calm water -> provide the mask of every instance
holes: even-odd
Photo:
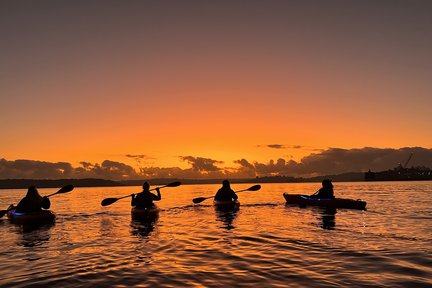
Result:
[[[139,191],[139,187],[77,188],[71,193],[51,197],[52,209],[58,216],[55,224],[30,231],[12,224],[4,216],[0,222],[0,287],[100,287],[170,287],[174,286],[218,287],[224,286],[297,287],[431,287],[432,267],[432,182],[379,182],[373,183],[334,183],[336,195],[346,198],[362,198],[368,202],[367,211],[338,210],[336,214],[317,208],[299,208],[285,205],[282,192],[310,194],[319,188],[319,184],[262,184],[262,191],[238,193],[243,206],[235,213],[217,213],[208,200],[199,205],[191,205],[192,197],[211,196],[220,185],[189,185],[162,189],[162,200],[158,204],[162,210],[154,223],[131,222],[129,197],[106,207],[100,207],[100,201],[107,197],[118,197]],[[27,190],[0,190],[0,209],[5,209],[11,203],[17,203]],[[233,184],[235,190],[247,188],[253,184]],[[58,189],[39,189],[44,196]]]

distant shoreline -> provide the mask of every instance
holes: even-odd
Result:
[[[0,189],[25,189],[32,185],[34,185],[39,188],[56,188],[71,184],[77,187],[105,187],[128,186],[141,186],[144,181],[148,181],[152,185],[164,185],[176,181],[180,181],[183,185],[204,184],[219,184],[225,179],[184,179],[172,178],[129,180],[112,180],[88,178],[86,179],[0,179]],[[364,181],[364,173],[360,172],[354,172],[335,175],[320,176],[308,178],[298,178],[286,176],[278,176],[260,177],[244,179],[229,179],[231,183],[253,183],[257,184],[264,183],[297,183],[320,182],[325,178],[329,178],[336,182],[355,182]]]
[[[179,181],[184,185],[215,184],[221,184],[224,179],[187,179],[169,178],[151,179],[129,180],[111,180],[91,178],[84,179],[0,179],[0,189],[26,189],[31,186],[34,185],[39,188],[57,188],[68,185],[72,185],[76,187],[108,187],[131,186],[141,186],[144,181],[148,181],[151,185],[165,185],[172,182]],[[242,184],[251,183],[255,184],[272,183],[313,183],[320,182],[324,179],[332,179],[333,182],[365,182],[364,172],[352,172],[335,175],[318,176],[309,178],[298,178],[286,176],[274,176],[238,179],[229,179],[232,184]],[[428,179],[412,179],[390,180],[376,180],[385,182],[392,181],[431,181]]]

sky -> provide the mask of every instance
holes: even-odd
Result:
[[[336,151],[343,151],[362,160],[363,165],[343,169],[381,169],[376,163],[391,151],[395,157],[385,164],[390,168],[405,160],[412,151],[430,155],[432,146],[431,114],[432,100],[432,30],[432,1],[235,1],[93,1],[26,1],[2,0],[0,4],[0,132],[1,136],[0,155],[0,178],[17,177],[54,177],[50,169],[61,176],[89,176],[87,172],[105,168],[113,178],[172,176],[197,177],[234,177],[284,173],[316,175],[333,169],[285,169],[290,164],[306,164],[312,158],[327,159],[327,155],[337,155],[334,161],[353,161]],[[413,164],[432,166],[431,158],[413,156]],[[372,151],[375,158],[364,157]]]

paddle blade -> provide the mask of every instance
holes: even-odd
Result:
[[[63,187],[60,190],[55,193],[56,194],[66,193],[71,191],[75,188],[74,187],[73,185],[67,185]]]
[[[0,218],[4,216],[8,211],[9,210],[0,210]]]
[[[247,191],[256,191],[261,189],[261,185],[255,185],[247,189]]]
[[[165,187],[176,187],[181,185],[181,182],[177,181],[175,182],[173,182],[164,186]]]
[[[106,206],[110,205],[114,203],[118,200],[120,199],[118,198],[107,198],[103,200],[102,199],[101,204],[102,206]]]
[[[0,218],[4,216],[7,212],[16,208],[17,207],[11,204],[7,210],[0,210]]]
[[[193,203],[197,204],[202,202],[207,199],[209,198],[207,197],[196,197],[198,198],[194,198],[193,201],[192,199]]]
[[[58,194],[65,193],[72,191],[74,188],[74,186],[72,185],[67,185],[63,187],[56,192],[46,196],[47,197],[53,196]]]

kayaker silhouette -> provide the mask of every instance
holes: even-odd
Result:
[[[154,194],[150,192],[150,186],[148,182],[144,182],[143,186],[143,191],[137,194],[138,195],[132,194],[131,206],[133,206],[141,208],[150,208],[155,206],[153,202],[153,201],[157,201],[161,200],[161,196],[160,189],[158,188],[154,189],[157,191],[157,195]]]
[[[335,198],[334,195],[333,187],[332,183],[330,179],[324,179],[322,182],[322,188],[320,188],[317,192],[310,196],[310,197],[314,198],[331,199]]]
[[[232,190],[230,186],[230,182],[228,180],[224,180],[222,183],[222,187],[219,189],[214,197],[214,200],[217,201],[234,201],[238,199],[238,197],[236,193]]]
[[[28,189],[26,196],[19,202],[16,208],[16,212],[35,212],[39,211],[43,209],[49,209],[51,204],[49,198],[45,196],[43,198],[40,194],[35,186],[30,186]]]

